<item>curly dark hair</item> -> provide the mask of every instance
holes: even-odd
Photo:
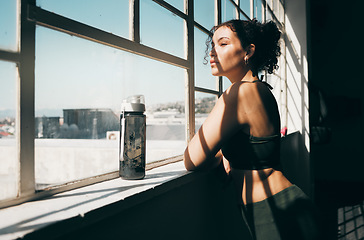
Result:
[[[274,70],[278,69],[278,58],[281,54],[280,49],[279,42],[281,35],[281,33],[274,22],[270,21],[265,23],[260,23],[255,19],[250,20],[231,20],[218,25],[213,27],[210,31],[210,33],[206,43],[207,49],[206,47],[205,63],[207,63],[207,58],[211,49],[212,38],[214,34],[217,29],[224,26],[229,27],[232,31],[237,33],[237,35],[240,40],[242,47],[246,50],[250,44],[255,44],[255,52],[249,60],[249,65],[252,71],[254,76],[257,76],[259,72],[263,70],[267,70],[269,74],[273,74]]]

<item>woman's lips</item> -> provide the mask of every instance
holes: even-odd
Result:
[[[210,62],[211,66],[213,64],[219,63],[213,59],[211,59]]]

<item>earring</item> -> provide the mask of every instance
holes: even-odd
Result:
[[[248,65],[248,57],[246,55],[244,59],[245,65]]]

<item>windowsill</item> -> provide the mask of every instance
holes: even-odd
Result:
[[[7,208],[0,210],[0,239],[12,239],[24,237],[25,235],[46,227],[52,224],[76,217],[83,217],[87,214],[97,209],[117,203],[117,210],[130,208],[145,201],[191,181],[195,178],[185,170],[182,160],[178,162],[152,169],[146,172],[146,177],[142,180],[136,180],[130,181],[119,178],[60,193],[44,199],[24,203],[20,205]],[[100,216],[101,218],[108,216]]]

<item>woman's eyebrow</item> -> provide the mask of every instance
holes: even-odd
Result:
[[[228,37],[222,36],[224,37],[221,37],[216,41],[217,43],[224,39],[226,39],[230,40],[230,38]],[[210,43],[213,45],[215,45],[215,42],[213,41]]]
[[[231,39],[228,37],[222,36],[224,37],[220,37],[217,42],[218,42],[224,39],[229,39],[227,40]]]

